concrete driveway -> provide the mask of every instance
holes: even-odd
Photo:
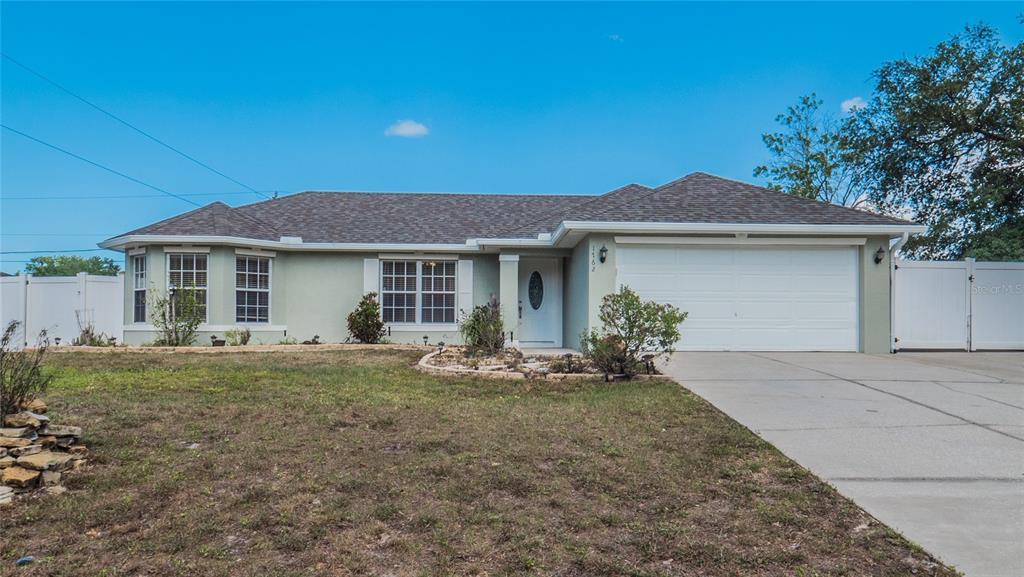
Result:
[[[1024,577],[1024,353],[902,353],[895,355],[868,355],[852,353],[677,353],[669,360],[666,372],[830,483],[876,517],[970,577],[997,576]]]

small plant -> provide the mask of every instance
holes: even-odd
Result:
[[[285,337],[278,342],[279,345],[296,345],[300,342],[296,338],[292,337]]]
[[[352,337],[360,342],[370,344],[379,344],[385,336],[386,330],[381,315],[381,311],[376,292],[371,292],[364,295],[355,309],[347,317],[348,330]]]
[[[567,374],[580,373],[584,372],[585,364],[580,360],[575,359],[573,354],[566,354],[561,357],[553,359],[548,362],[547,367],[553,373]]]
[[[229,346],[246,346],[250,342],[252,334],[250,329],[247,327],[239,329],[233,329],[225,332],[225,338]]]
[[[460,321],[459,330],[468,354],[473,355],[479,354],[492,355],[497,353],[505,347],[505,336],[500,307],[496,299],[492,298],[488,304],[475,307]]]
[[[116,340],[102,332],[96,333],[94,326],[90,323],[80,329],[80,333],[78,337],[74,338],[72,342],[72,346],[84,346],[103,347],[112,346]]]
[[[152,313],[152,322],[159,334],[153,345],[160,346],[187,346],[192,344],[195,340],[198,327],[203,322],[205,315],[202,304],[197,297],[197,292],[190,288],[178,288],[167,292],[155,291],[150,304],[150,309]]]
[[[631,377],[648,367],[658,355],[671,353],[680,336],[679,325],[687,318],[687,313],[681,311],[675,306],[642,300],[636,292],[624,285],[619,292],[607,295],[602,300],[599,316],[603,326],[601,331],[595,330],[585,331],[581,337],[581,350],[605,375],[620,374]]]
[[[53,376],[43,374],[41,365],[49,344],[45,330],[40,332],[34,349],[22,350],[15,350],[13,341],[18,332],[19,321],[11,321],[6,327],[0,339],[0,422],[5,415],[16,413],[21,408],[45,392]]]

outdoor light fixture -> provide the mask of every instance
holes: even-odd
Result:
[[[599,261],[602,263],[606,262],[608,251],[607,247],[603,245],[599,251]]]
[[[881,263],[885,256],[884,248],[880,247],[879,248],[874,255],[874,261],[876,265]]]

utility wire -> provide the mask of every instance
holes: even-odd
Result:
[[[200,166],[266,199],[270,199],[271,197],[237,180],[161,140],[114,114],[104,109],[37,71],[11,57],[5,53],[0,52],[2,56],[14,64],[52,85],[69,95],[153,141]]]
[[[76,249],[33,251],[0,251],[0,254],[46,254],[69,253],[104,251],[110,249],[98,248],[93,248],[89,249]]]
[[[13,200],[78,200],[111,199],[146,198],[158,198],[164,196],[155,194],[143,194],[141,195],[120,195],[72,196],[0,196],[0,200],[4,201]],[[232,195],[250,195],[250,192],[227,192],[223,193],[184,193],[177,196],[185,197],[223,196]],[[275,192],[273,191],[262,191],[265,192]]]
[[[2,124],[0,126],[23,137],[58,151],[119,176],[157,191],[169,196],[173,197],[198,207],[203,206],[195,202],[186,198],[145,182],[90,160],[64,149]]]
[[[34,254],[46,255],[47,254],[76,253],[88,252],[105,251],[110,249],[98,248],[92,249],[75,249],[40,251],[0,251],[0,255]]]

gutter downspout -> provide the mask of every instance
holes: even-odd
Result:
[[[904,232],[901,237],[890,249],[890,347],[891,353],[895,353],[897,348],[896,346],[895,323],[895,282],[896,256],[909,239],[909,233]]]

